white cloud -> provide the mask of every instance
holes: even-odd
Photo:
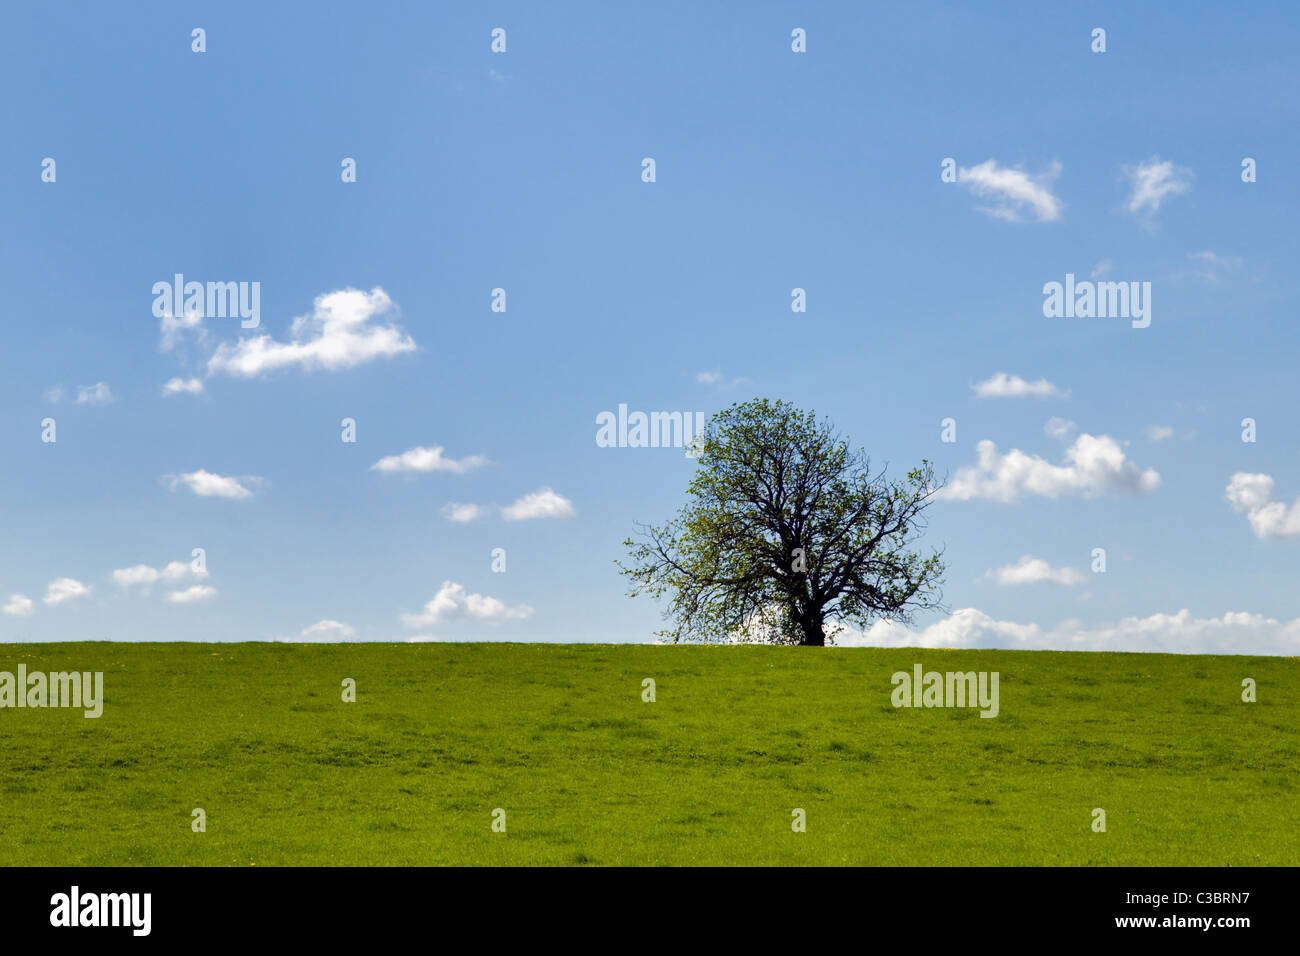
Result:
[[[698,372],[695,377],[695,381],[699,384],[731,388],[750,382],[749,378],[739,377],[728,380],[718,368],[713,370]]]
[[[194,585],[188,588],[169,592],[166,601],[173,603],[191,603],[213,599],[218,593],[216,588],[208,585]]]
[[[54,580],[49,583],[44,603],[50,606],[56,606],[65,602],[89,596],[91,589],[75,579],[63,577]]]
[[[1270,475],[1239,472],[1232,475],[1225,491],[1225,497],[1235,511],[1246,513],[1254,534],[1261,539],[1285,538],[1300,535],[1300,498],[1288,508],[1283,502],[1271,500],[1275,481]]]
[[[112,574],[113,580],[121,587],[125,588],[137,585],[150,586],[161,580],[175,582],[190,578],[202,579],[208,577],[207,569],[196,569],[190,562],[174,561],[167,564],[161,571],[145,564],[141,564],[127,568],[114,570]]]
[[[994,442],[985,439],[977,444],[977,464],[959,468],[950,482],[941,491],[939,497],[951,500],[989,499],[1004,502],[1012,502],[1027,494],[1053,498],[1070,494],[1093,497],[1106,492],[1152,493],[1160,486],[1160,475],[1153,469],[1141,470],[1126,457],[1118,442],[1108,436],[1094,436],[1084,433],[1079,435],[1065,453],[1065,464],[1057,465],[1017,449],[1001,454]]]
[[[946,618],[916,631],[894,621],[878,621],[864,631],[845,629],[835,636],[836,644],[851,646],[962,648],[991,648],[1184,653],[1300,655],[1300,618],[1285,623],[1257,614],[1231,611],[1218,618],[1194,618],[1187,608],[1172,614],[1157,613],[1144,618],[1128,617],[1115,623],[1090,626],[1068,619],[1049,629],[1030,624],[997,620],[974,608],[962,608]]]
[[[77,390],[76,404],[106,404],[114,401],[115,397],[107,383],[99,382],[92,386],[78,385]]]
[[[1055,221],[1061,218],[1062,202],[1050,191],[1050,184],[1059,176],[1062,167],[1059,162],[1052,163],[1048,170],[1036,177],[1032,177],[1020,169],[999,166],[993,158],[973,167],[958,169],[958,182],[967,184],[976,196],[993,202],[981,209],[988,214],[1012,222],[1023,221],[1023,213],[1031,213],[1038,222]]]
[[[497,599],[479,594],[467,593],[463,585],[450,581],[444,581],[439,591],[424,607],[420,614],[402,614],[404,625],[411,628],[427,627],[439,621],[467,619],[496,624],[509,620],[526,618],[532,615],[534,609],[527,605],[509,607]]]
[[[195,568],[191,562],[174,561],[167,564],[161,571],[161,577],[168,581],[176,581],[191,577],[202,579],[208,577],[209,573],[205,568]]]
[[[460,459],[443,458],[443,446],[429,447],[415,447],[400,454],[382,458],[371,466],[371,470],[377,470],[383,472],[425,472],[442,471],[463,474],[487,464],[488,460],[484,456],[473,455]]]
[[[544,487],[523,496],[510,505],[502,509],[502,515],[508,520],[525,520],[550,517],[571,518],[575,516],[575,511],[570,501],[548,487]]]
[[[176,394],[201,394],[204,390],[204,386],[201,380],[196,378],[183,379],[179,377],[175,377],[163,384],[162,393],[164,397]]]
[[[356,633],[356,629],[345,623],[328,619],[323,619],[306,628],[300,634],[301,639],[307,641],[339,641],[348,640],[354,637]]]
[[[477,504],[452,502],[447,504],[441,509],[441,513],[449,520],[458,523],[466,523],[471,522],[482,516],[483,512]]]
[[[1024,397],[1047,398],[1066,398],[1070,392],[1064,391],[1044,378],[1032,383],[1020,377],[1002,372],[997,372],[987,380],[971,386],[978,398],[1015,398]]]
[[[1152,425],[1146,429],[1146,435],[1149,440],[1153,442],[1159,442],[1167,440],[1173,437],[1174,431],[1172,427]]]
[[[1128,211],[1136,215],[1146,214],[1154,215],[1168,197],[1184,193],[1190,189],[1193,177],[1191,169],[1175,166],[1171,161],[1162,161],[1156,156],[1135,166],[1125,167],[1124,171],[1133,186],[1127,204]]]
[[[57,385],[49,388],[43,393],[44,400],[52,404],[57,404],[61,402],[64,397],[65,393],[62,386]]]
[[[1103,259],[1094,266],[1090,273],[1090,278],[1095,279],[1103,278],[1112,272],[1113,265],[1110,259]]]
[[[348,641],[355,637],[357,631],[352,626],[335,620],[323,619],[304,629],[297,637],[280,639],[284,641],[301,642],[339,642]]]
[[[3,612],[7,615],[18,617],[31,616],[34,612],[34,602],[29,598],[23,595],[14,593],[10,595],[10,598],[3,608]]]
[[[1045,423],[1044,431],[1048,436],[1058,440],[1067,440],[1077,429],[1077,425],[1074,421],[1058,417],[1052,417]]]
[[[178,318],[168,314],[162,317],[160,323],[160,340],[159,347],[162,352],[171,351],[181,342],[186,331],[196,330],[200,342],[205,342],[207,338],[207,331],[203,327],[203,316],[198,311],[192,311]]]
[[[986,576],[993,578],[997,584],[1005,586],[1045,582],[1050,582],[1070,586],[1081,584],[1085,579],[1083,573],[1073,568],[1054,568],[1045,560],[1024,555],[1017,562],[989,571]]]
[[[159,575],[158,570],[148,565],[142,564],[123,569],[117,569],[112,572],[112,577],[115,583],[124,588],[136,585],[151,585],[157,582]]]
[[[243,482],[254,483],[260,482],[261,478],[251,477],[239,478],[212,473],[205,470],[200,470],[189,473],[162,476],[173,492],[183,485],[198,496],[210,496],[234,499],[244,499],[251,497],[253,493]]]
[[[315,297],[312,314],[295,318],[291,326],[289,342],[280,342],[265,334],[241,339],[236,344],[222,343],[210,359],[207,368],[209,374],[225,374],[237,377],[253,377],[282,368],[298,366],[306,370],[335,370],[348,368],[415,350],[417,343],[399,326],[371,321],[395,308],[393,302],[380,287],[368,293],[350,288]]]

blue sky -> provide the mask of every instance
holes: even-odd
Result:
[[[865,643],[1300,653],[1300,443],[1295,376],[1297,83],[1291,44],[1299,16],[1283,3],[1205,11],[1174,4],[1003,5],[793,4],[134,5],[128,10],[75,2],[2,14],[5,348],[0,352],[5,532],[0,538],[0,640],[482,639],[646,642],[661,625],[655,604],[629,598],[613,564],[635,521],[664,521],[679,507],[694,464],[678,449],[597,447],[595,416],[618,408],[711,412],[750,396],[783,398],[826,415],[878,462],[902,469],[927,456],[959,491],[934,506],[926,542],[947,549],[946,614],[848,636]],[[181,272],[188,280],[260,283],[260,327],[209,315],[166,340],[151,288]],[[1127,318],[1046,318],[1043,286],[1066,278],[1151,283],[1150,326],[1135,329]],[[449,503],[478,505],[474,521],[449,520]],[[791,312],[792,289],[806,290],[807,312]],[[340,441],[342,419],[356,420],[356,442]],[[1242,182],[1244,157],[1256,160],[1257,182]],[[206,30],[206,52],[191,51],[193,28]],[[493,28],[506,30],[506,52],[491,51]],[[791,51],[793,29],[806,30],[806,53]],[[341,181],[343,158],[356,160],[356,182]],[[1106,29],[1106,52],[1090,50],[1095,27]],[[1255,419],[1257,441],[1242,442],[1242,419]],[[505,548],[506,572],[492,571],[492,549]],[[162,394],[174,378],[197,391]]]

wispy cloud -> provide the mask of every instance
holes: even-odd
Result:
[[[162,388],[162,393],[164,397],[177,394],[199,394],[204,392],[204,386],[201,380],[197,378],[184,379],[179,377],[174,377],[165,383]]]
[[[1233,274],[1240,268],[1242,261],[1241,257],[1229,256],[1221,256],[1210,250],[1205,250],[1200,252],[1188,253],[1187,258],[1192,264],[1192,274],[1196,277],[1210,283],[1219,283]]]
[[[108,384],[103,382],[99,382],[93,385],[81,385],[77,386],[76,404],[90,404],[94,405],[111,403],[115,398]]]
[[[1059,162],[1054,162],[1042,173],[1033,177],[1021,169],[1001,166],[992,158],[976,166],[958,168],[958,182],[967,185],[978,198],[989,201],[989,205],[980,207],[982,211],[997,218],[1012,222],[1023,222],[1028,215],[1040,223],[1061,220],[1062,202],[1051,192],[1051,185],[1060,174],[1062,167]]]
[[[998,372],[988,379],[971,386],[977,398],[1016,398],[1023,397],[1046,398],[1067,398],[1070,392],[1061,389],[1044,378],[1032,383],[1020,377],[1002,372]]]
[[[1045,423],[1044,431],[1048,436],[1058,440],[1067,440],[1077,429],[1077,424],[1072,420],[1059,417],[1052,417]]]
[[[1132,185],[1127,204],[1128,212],[1138,216],[1154,216],[1168,197],[1184,194],[1192,187],[1193,173],[1189,168],[1176,166],[1172,161],[1162,161],[1156,156],[1134,166],[1124,167],[1124,173]]]
[[[452,502],[444,506],[441,511],[444,517],[453,522],[460,523],[469,523],[482,516],[483,511],[478,505],[470,503],[460,503]]]
[[[254,493],[245,485],[262,483],[262,479],[255,476],[245,476],[238,478],[231,476],[224,476],[201,469],[190,473],[164,475],[163,480],[171,490],[175,491],[183,487],[198,496],[234,499],[247,499]]]

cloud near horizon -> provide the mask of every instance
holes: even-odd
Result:
[[[475,593],[468,593],[463,585],[449,580],[443,582],[435,597],[429,600],[419,614],[402,614],[402,621],[407,628],[427,627],[438,622],[450,620],[471,620],[497,624],[510,620],[523,619],[533,615],[533,607],[526,605],[509,607],[498,599]]]
[[[848,628],[834,638],[838,646],[957,648],[989,648],[1033,650],[1292,655],[1300,654],[1300,618],[1284,622],[1258,614],[1230,611],[1217,618],[1195,618],[1187,608],[1172,614],[1156,613],[1143,618],[1126,617],[1113,624],[1087,626],[1076,620],[1066,620],[1047,630],[1036,625],[999,620],[975,608],[961,608],[944,619],[917,630],[893,621],[877,621],[864,631]]]

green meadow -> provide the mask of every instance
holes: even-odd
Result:
[[[1052,652],[501,644],[0,644],[0,671],[103,671],[105,704],[98,720],[68,709],[0,709],[0,865],[888,865],[1300,865],[1300,658]],[[918,664],[931,671],[998,671],[1000,713],[988,720],[971,708],[894,708],[890,675]],[[1258,702],[1242,702],[1244,678],[1256,680]],[[1094,808],[1105,810],[1106,832],[1093,832]],[[206,832],[192,830],[193,809],[205,811]],[[342,683],[356,681],[356,702],[343,702]],[[804,810],[806,832],[793,831],[794,809]],[[644,679],[654,680],[655,702],[643,702]],[[497,809],[504,811],[505,832],[492,829]]]

